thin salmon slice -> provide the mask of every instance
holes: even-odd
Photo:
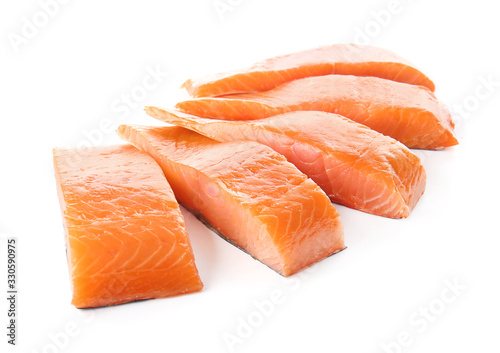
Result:
[[[320,186],[332,201],[359,210],[384,217],[403,218],[408,216],[425,190],[426,175],[418,157],[402,144],[393,139],[337,114],[312,111],[291,112],[264,119],[251,121],[227,121],[202,118],[176,111],[150,107],[146,107],[147,114],[162,121],[189,129],[221,142],[237,140],[252,140],[267,145],[285,157]]]
[[[78,308],[106,306],[144,299],[159,298],[200,291],[203,286],[198,274],[183,218],[173,193],[161,169],[151,157],[130,145],[91,148],[85,151],[70,149],[57,149],[53,151],[56,180],[65,229],[68,261],[73,296],[72,304]]]
[[[237,141],[221,143],[181,127],[150,127],[123,125],[118,128],[118,135],[151,155],[162,168],[178,200],[195,214],[210,223],[219,234],[255,258],[284,276],[289,276],[344,248],[343,228],[336,210],[324,192],[311,180],[279,154],[268,147],[253,141]]]
[[[180,102],[176,106],[180,111],[202,117],[227,120],[251,120],[260,119],[292,111],[321,111],[339,114],[398,140],[410,148],[431,149],[440,149],[458,144],[453,131],[454,127],[449,110],[440,102],[430,90],[424,87],[406,84],[373,77],[361,77],[346,75],[327,75],[296,80],[282,85],[270,91],[210,98],[199,98]]]
[[[337,44],[268,59],[258,63],[246,69],[217,74],[194,80],[188,80],[182,85],[193,97],[207,97],[238,93],[245,93],[270,90],[286,82],[307,77],[335,74],[362,76],[371,76],[383,78],[405,83],[424,86],[434,91],[435,87],[432,81],[409,62],[391,51],[377,47],[351,44]]]

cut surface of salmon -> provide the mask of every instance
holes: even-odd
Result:
[[[373,77],[361,77],[346,75],[328,75],[301,79],[286,83],[270,91],[209,98],[198,98],[177,103],[176,108],[184,112],[202,117],[229,120],[249,120],[260,119],[292,111],[322,111],[339,114],[398,140],[410,148],[431,149],[440,149],[458,144],[453,131],[454,127],[449,110],[426,88]]]
[[[405,83],[425,86],[434,92],[434,83],[426,76],[405,59],[386,49],[371,46],[351,44],[335,44],[264,60],[246,69],[222,73],[193,80],[188,80],[182,85],[193,97],[206,97],[237,93],[245,93],[269,90],[289,81],[306,77],[336,74],[379,77]]]
[[[219,234],[280,274],[289,276],[344,248],[343,228],[336,210],[324,192],[311,180],[279,154],[268,147],[253,141],[237,141],[221,143],[181,127],[148,127],[123,125],[118,128],[118,135],[151,155],[162,168],[179,202],[212,225]]]
[[[53,150],[56,180],[66,234],[66,245],[71,284],[73,292],[72,304],[79,308],[106,306],[138,300],[165,297],[199,291],[203,286],[199,276],[181,212],[173,193],[161,169],[150,156],[129,145],[92,148],[86,151],[58,148]],[[81,161],[75,166],[74,160]]]
[[[195,131],[217,141],[252,140],[266,145],[283,155],[300,170],[317,183],[334,202],[376,215],[394,218],[403,218],[409,215],[425,189],[426,175],[418,157],[402,144],[393,139],[337,114],[312,111],[291,112],[264,119],[251,121],[228,121],[202,118],[176,111],[147,106],[146,113],[160,120]]]

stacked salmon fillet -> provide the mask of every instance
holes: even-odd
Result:
[[[111,305],[144,299],[165,297],[199,291],[203,288],[178,202],[205,222],[220,235],[281,275],[290,276],[345,248],[342,223],[333,202],[374,215],[393,218],[407,218],[425,190],[426,174],[420,160],[409,148],[438,150],[458,144],[449,110],[434,96],[434,83],[406,60],[385,49],[349,44],[338,44],[265,60],[246,69],[186,81],[183,85],[194,98],[177,104],[175,109],[146,107],[147,114],[168,124],[163,127],[121,125],[117,134],[130,144],[92,148],[84,153],[71,149],[54,148],[54,168],[65,229],[68,262],[73,295],[72,304],[79,308]],[[77,165],[70,163],[77,152],[83,161]]]

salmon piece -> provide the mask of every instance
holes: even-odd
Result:
[[[183,218],[173,193],[161,169],[151,157],[129,145],[92,148],[86,151],[58,148],[53,151],[56,181],[65,229],[68,264],[73,293],[72,304],[78,308],[100,307],[144,299],[159,298],[200,291],[203,286],[198,274]],[[74,160],[82,161],[75,166]]]
[[[336,210],[322,190],[282,156],[268,147],[253,141],[237,141],[221,143],[180,127],[148,127],[123,125],[118,128],[118,135],[151,155],[162,168],[178,200],[195,214],[210,223],[219,234],[264,264],[284,276],[289,276],[344,248],[343,228]]]
[[[249,120],[260,119],[292,111],[322,111],[339,114],[398,140],[410,148],[431,149],[441,149],[458,143],[453,131],[454,125],[449,111],[434,95],[431,91],[424,87],[411,85],[373,77],[361,77],[345,75],[327,75],[296,80],[282,85],[270,91],[210,98],[198,98],[177,103],[176,108],[184,112],[202,117],[229,120]]]
[[[182,85],[193,97],[207,97],[238,93],[245,93],[270,90],[286,82],[307,77],[335,74],[362,76],[374,76],[404,83],[424,86],[434,91],[435,87],[432,81],[405,59],[386,49],[370,46],[351,44],[337,44],[268,59],[258,63],[246,69],[217,74],[194,80],[188,80]]]
[[[425,190],[426,175],[418,157],[402,144],[393,139],[337,114],[312,111],[291,112],[264,119],[251,121],[227,121],[202,118],[180,112],[151,107],[145,108],[149,115],[163,121],[192,130],[218,141],[251,140],[267,145],[285,157],[320,186],[332,201],[359,210],[384,217],[403,218],[408,216]]]

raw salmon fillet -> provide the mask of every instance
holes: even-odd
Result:
[[[251,121],[227,121],[201,118],[180,112],[151,107],[145,108],[149,115],[165,122],[174,124],[197,132],[218,141],[251,140],[267,145],[283,155],[300,170],[307,175],[321,187],[332,201],[363,211],[377,215],[394,218],[407,217],[425,190],[426,175],[418,157],[402,144],[393,139],[337,114],[312,111],[291,112],[264,119]]]
[[[66,234],[67,255],[73,295],[72,304],[78,308],[106,306],[144,299],[165,297],[199,291],[203,286],[198,274],[183,218],[173,193],[161,169],[151,157],[131,145],[92,148],[86,151],[67,149],[57,149],[53,151],[56,180]],[[73,162],[75,156],[81,161],[77,166]]]
[[[221,143],[180,127],[148,127],[123,125],[118,128],[118,135],[151,155],[162,168],[179,202],[212,225],[219,234],[280,274],[289,276],[344,248],[343,229],[336,209],[322,190],[282,156],[268,147],[253,141],[237,141]]]
[[[306,77],[336,74],[379,77],[405,83],[425,86],[434,92],[434,83],[405,59],[388,50],[371,46],[348,44],[337,44],[268,59],[258,63],[246,69],[217,74],[194,80],[187,80],[183,85],[193,97],[206,97],[237,93],[244,93],[269,90],[289,81]]]
[[[406,84],[374,77],[361,77],[346,75],[328,75],[301,79],[286,83],[270,91],[210,98],[201,98],[184,101],[177,104],[176,108],[184,112],[202,117],[229,120],[247,120],[260,119],[292,111],[322,111],[339,114],[396,139],[410,148],[439,149],[457,144],[453,129],[454,125],[449,111],[434,95],[430,90],[424,87]]]

